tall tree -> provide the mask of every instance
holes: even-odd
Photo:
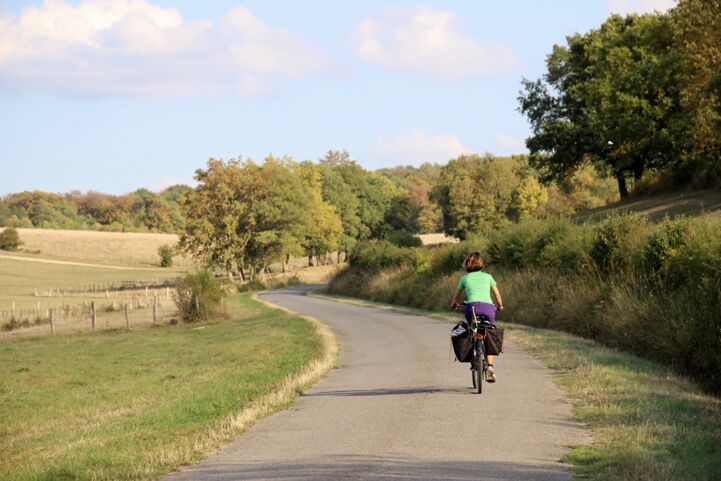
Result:
[[[687,160],[693,164],[701,164],[690,166],[692,170],[701,170],[701,175],[710,177],[717,182],[721,179],[721,0],[681,0],[672,13],[675,20],[676,32],[683,62],[682,85],[682,104],[688,114],[686,151],[691,154]]]
[[[628,197],[627,174],[638,180],[647,168],[661,168],[675,163],[679,152],[675,125],[680,102],[678,83],[679,68],[670,16],[654,14],[648,15],[611,16],[600,28],[584,34],[567,37],[567,46],[555,46],[547,61],[547,73],[537,81],[523,80],[524,90],[519,96],[520,110],[531,122],[533,134],[527,141],[533,164],[539,168],[546,180],[567,178],[580,166],[589,162],[609,171],[617,178],[619,192],[622,197]]]
[[[334,207],[340,218],[342,227],[342,233],[338,240],[338,249],[342,252],[346,254],[352,249],[358,239],[361,228],[361,220],[359,216],[359,208],[360,202],[350,185],[346,183],[342,175],[328,163],[321,162],[318,168],[321,175],[322,190],[322,196],[325,201]]]
[[[232,280],[234,270],[247,270],[251,278],[265,271],[271,263],[285,262],[290,255],[301,255],[309,251],[315,253],[324,248],[333,248],[341,229],[340,222],[332,206],[324,203],[320,195],[320,180],[314,169],[301,167],[290,158],[275,158],[269,155],[261,166],[251,161],[232,160],[228,162],[210,159],[207,170],[198,170],[195,175],[199,185],[185,197],[183,202],[188,212],[185,230],[180,240],[180,247],[194,256],[206,265],[223,267]]]
[[[210,158],[206,169],[197,169],[195,176],[198,186],[181,200],[187,215],[187,222],[179,242],[179,247],[207,266],[224,268],[232,282],[235,270],[244,267],[247,259],[246,248],[253,235],[256,224],[256,212],[252,209],[257,192],[257,166],[251,162],[244,164],[239,160],[224,161]]]
[[[444,231],[456,237],[465,238],[467,233],[482,230],[489,227],[496,227],[508,221],[513,205],[514,195],[528,166],[525,157],[498,158],[488,155],[483,157],[476,155],[463,155],[451,161],[441,170],[440,179],[431,194],[431,199],[439,205],[442,213]]]
[[[312,218],[307,230],[303,244],[306,256],[316,256],[320,261],[322,255],[334,251],[338,248],[343,229],[342,221],[335,206],[323,200],[323,180],[320,167],[310,162],[304,162],[298,167],[297,172],[308,191]]]

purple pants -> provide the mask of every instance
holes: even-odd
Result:
[[[480,318],[481,315],[485,315],[488,319],[490,323],[495,325],[496,308],[495,304],[491,304],[482,302],[473,302],[465,304],[464,312],[466,320],[470,323],[473,319],[473,312],[475,311],[476,318]]]

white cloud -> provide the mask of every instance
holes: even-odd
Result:
[[[412,8],[386,8],[374,16],[361,20],[350,37],[350,48],[359,58],[392,69],[443,77],[465,78],[494,75],[510,71],[518,64],[512,48],[500,43],[491,41],[479,42],[475,39],[464,34],[461,20],[453,12],[427,7],[416,7]]]
[[[297,78],[322,68],[324,64],[323,55],[305,40],[284,29],[267,25],[242,6],[234,8],[218,21],[185,21],[177,9],[156,6],[145,0],[85,0],[75,5],[62,0],[47,0],[41,7],[25,7],[19,15],[0,14],[0,88],[37,89],[71,92],[75,94],[126,95],[162,95],[234,87],[240,91],[258,90],[267,79]],[[254,79],[256,85],[252,87],[249,79]]]
[[[404,164],[419,165],[426,162],[435,163],[443,163],[462,154],[468,154],[472,151],[463,145],[456,135],[427,136],[422,130],[411,130],[390,141],[382,140],[372,147],[370,154],[382,163],[395,165]]]
[[[504,133],[498,133],[496,137],[497,146],[502,153],[519,153],[524,152],[527,150],[524,139],[515,137],[511,135]]]
[[[251,75],[245,75],[236,85],[236,91],[241,95],[245,97],[263,97],[272,94],[274,91],[273,87],[266,81],[262,81]]]
[[[610,13],[616,13],[624,15],[634,13],[638,14],[651,13],[656,11],[660,12],[664,12],[674,7],[677,1],[673,0],[608,0],[608,9]]]

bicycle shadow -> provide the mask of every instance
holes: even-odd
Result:
[[[430,388],[388,388],[361,390],[337,390],[306,393],[303,397],[323,397],[327,396],[348,397],[389,396],[396,396],[426,394],[468,394],[468,388],[462,387],[434,387]]]

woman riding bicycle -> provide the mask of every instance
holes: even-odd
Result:
[[[491,275],[482,271],[484,263],[479,252],[473,252],[465,259],[464,266],[467,273],[461,278],[451,304],[451,309],[459,308],[464,292],[467,299],[464,311],[466,319],[470,325],[474,317],[486,316],[491,324],[495,324],[496,310],[503,310],[503,302],[495,281]],[[493,356],[489,355],[487,377],[488,382],[495,382],[496,378],[493,366]],[[492,293],[496,303],[494,304],[491,298]]]

